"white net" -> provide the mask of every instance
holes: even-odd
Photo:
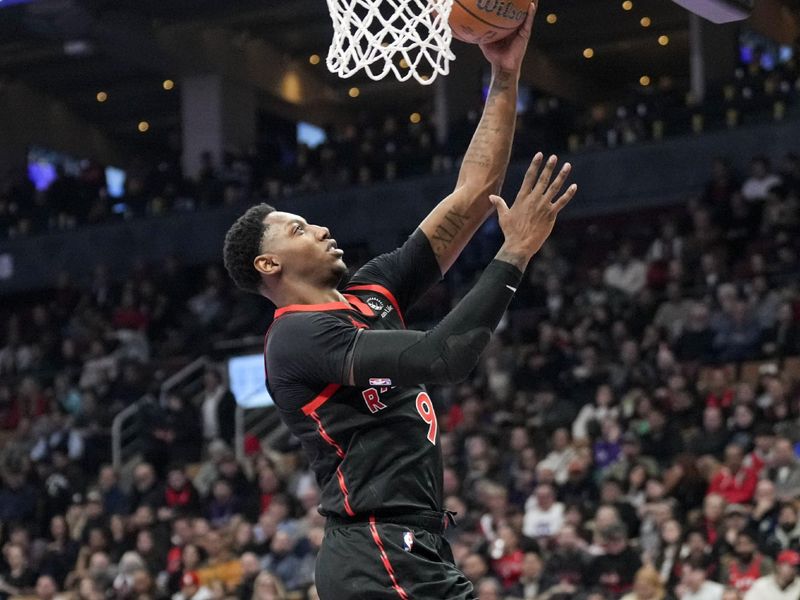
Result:
[[[333,24],[334,34],[327,58],[328,70],[346,79],[363,69],[372,80],[380,80],[391,72],[401,82],[413,77],[423,84],[431,84],[438,74],[447,75],[449,71],[449,62],[455,58],[450,49],[452,34],[448,21],[453,0],[327,0]]]

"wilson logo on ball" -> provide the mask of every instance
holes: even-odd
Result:
[[[454,37],[468,43],[486,43],[499,40],[513,34],[523,23],[531,5],[530,0],[454,0],[449,21]]]
[[[522,22],[528,12],[517,9],[512,2],[500,0],[477,0],[476,6],[479,10],[507,19],[515,21]]]

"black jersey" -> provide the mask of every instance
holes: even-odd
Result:
[[[279,308],[265,339],[265,361],[267,385],[285,423],[302,444],[322,490],[321,513],[343,517],[384,512],[411,512],[417,509],[442,511],[442,459],[438,444],[438,423],[434,408],[424,386],[400,387],[384,378],[369,379],[370,387],[348,387],[349,373],[344,372],[347,355],[355,341],[359,329],[405,329],[404,312],[442,275],[428,239],[419,229],[398,250],[375,258],[359,269],[342,291],[347,301],[315,305],[295,305]]]

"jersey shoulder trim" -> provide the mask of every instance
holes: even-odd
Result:
[[[351,294],[344,294],[345,297],[352,307],[353,307],[364,316],[371,317],[375,315],[375,313],[370,306],[369,306],[356,296]]]
[[[356,311],[368,317],[372,317],[375,313],[370,307],[355,296],[351,294],[345,294],[346,302],[334,302],[319,304],[297,304],[284,306],[276,310],[274,316],[274,320],[291,313],[304,312]],[[373,290],[385,294],[382,290]],[[380,289],[389,292],[384,287]]]
[[[384,286],[377,284],[367,284],[363,285],[354,285],[345,287],[345,291],[349,292],[356,291],[371,291],[382,295],[389,300],[390,304],[393,306],[403,325],[405,328],[405,321],[397,300],[393,293]]]

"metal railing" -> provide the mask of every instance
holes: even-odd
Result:
[[[161,384],[159,394],[159,400],[162,407],[166,404],[166,398],[169,393],[175,392],[179,392],[187,402],[193,402],[199,395],[203,388],[203,378],[196,376],[202,373],[213,364],[209,357],[204,356],[196,359],[169,377]]]
[[[245,409],[237,405],[235,416],[235,452],[237,459],[241,460],[245,458],[245,442],[246,436],[251,435],[270,446],[274,446],[285,437],[290,436],[289,431],[280,418],[276,406]]]
[[[203,389],[203,379],[201,375],[212,363],[206,356],[196,359],[165,380],[160,386],[158,399],[148,395],[127,407],[115,416],[111,426],[112,448],[112,464],[115,470],[119,473],[144,450],[144,438],[145,430],[142,412],[145,407],[158,401],[161,406],[165,405],[167,394],[178,392],[189,402],[194,402]]]
[[[165,406],[167,396],[171,393],[179,393],[188,402],[196,402],[203,390],[203,380],[202,373],[214,364],[209,358],[204,356],[187,365],[165,380],[160,387],[158,399],[151,396],[145,396],[116,415],[112,424],[112,464],[118,472],[123,469],[142,452],[144,443],[144,420],[142,412],[145,407],[158,401],[161,406]],[[235,452],[238,459],[243,459],[245,455],[245,441],[247,436],[254,436],[271,447],[285,440],[291,434],[282,422],[275,406],[245,409],[237,405],[235,416]]]
[[[143,442],[142,436],[143,428],[140,413],[143,406],[152,401],[152,397],[145,396],[129,406],[116,415],[111,425],[112,449],[112,466],[119,473],[127,462],[141,451]]]

